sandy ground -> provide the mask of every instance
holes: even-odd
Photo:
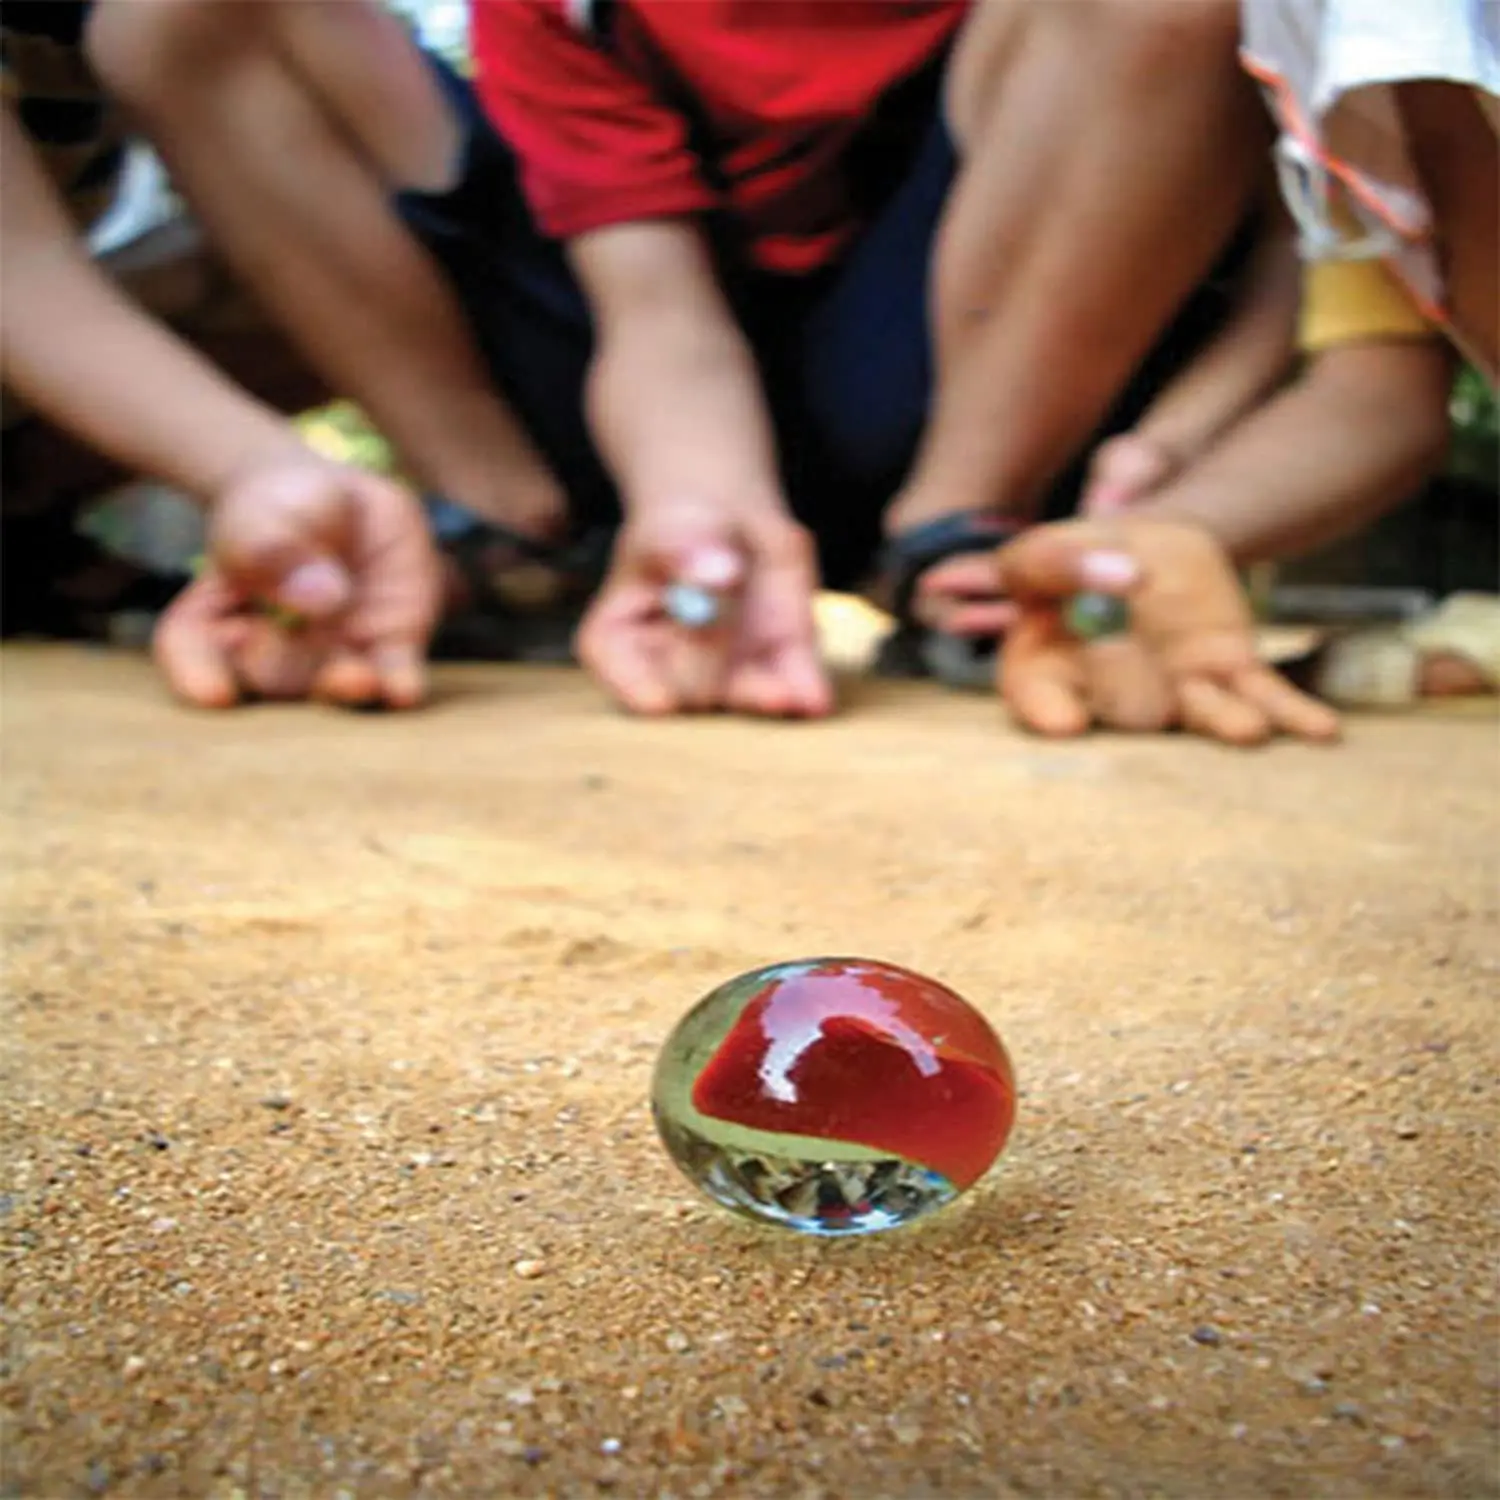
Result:
[[[810,727],[624,721],[564,670],[456,670],[422,717],[360,718],[307,709],[197,717],[168,707],[141,661],[59,649],[9,649],[4,655],[5,955],[5,1495],[464,1496],[1479,1496],[1497,1494],[1496,1115],[1500,741],[1492,718],[1365,722],[1343,749],[1234,754],[1191,742],[1098,740],[1057,748],[1011,735],[991,703],[909,685],[864,686],[838,721]],[[1012,1149],[969,1198],[921,1228],[861,1242],[813,1243],[737,1222],[696,1198],[658,1148],[645,1103],[653,1054],[676,1016],[716,981],[763,961],[827,952],[865,953],[923,968],[970,995],[1007,1038],[1025,1091]]]

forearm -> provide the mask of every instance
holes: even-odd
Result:
[[[347,181],[340,183],[336,158],[306,179],[306,189],[293,181],[304,164],[270,152],[246,130],[230,153],[209,156],[183,173],[190,199],[217,241],[325,378],[363,406],[423,480],[480,510],[503,501],[516,478],[543,479],[545,468],[522,429],[505,407],[478,359],[456,305],[435,269],[370,183],[362,185],[351,162]]]
[[[1145,516],[1192,521],[1209,530],[1240,566],[1296,555],[1353,532],[1411,496],[1440,466],[1447,442],[1447,394],[1452,376],[1451,360],[1440,344],[1425,342],[1375,344],[1332,351],[1314,362],[1303,377],[1234,428],[1217,446],[1133,513]]]
[[[1299,274],[1294,239],[1279,224],[1257,245],[1238,301],[1222,328],[1200,355],[1164,390],[1134,429],[1135,435],[1155,445],[1182,465],[1204,452],[1285,378],[1294,363]]]
[[[288,447],[296,437],[277,414],[234,386],[192,350],[130,302],[79,246],[75,227],[9,107],[0,110],[5,177],[0,187],[0,376],[25,401],[51,421],[125,467],[155,476],[205,501],[255,455]]]
[[[128,469],[158,478],[206,504],[232,476],[258,457],[296,445],[296,434],[278,414],[235,387],[190,348],[135,307],[84,257],[65,252],[45,264],[27,264],[25,256],[6,255],[0,323],[0,355],[5,383],[43,416]]]
[[[1023,521],[1036,517],[1053,480],[1089,440],[1243,217],[1261,160],[1261,110],[1234,57],[1233,5],[1040,4],[977,5],[955,57],[946,104],[963,163],[943,210],[931,271],[936,378],[932,409],[913,473],[885,517],[892,535],[948,511],[986,509]]]
[[[618,484],[627,510],[655,504],[781,503],[772,433],[755,364],[743,337],[727,316],[705,316],[700,308],[657,308],[622,317],[604,336],[590,376],[589,414],[597,443]]]

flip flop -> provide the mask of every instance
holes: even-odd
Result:
[[[58,639],[101,642],[116,639],[119,620],[142,620],[147,634],[153,622],[191,581],[191,573],[149,568],[119,557],[98,541],[75,528],[72,517],[59,511],[32,517],[5,517],[4,530],[5,553],[17,566],[7,567],[0,620],[0,637],[39,636]],[[124,574],[119,584],[93,598],[69,593],[69,584],[100,567],[114,568]]]
[[[1420,681],[1424,659],[1434,655],[1451,655],[1470,665],[1492,694],[1500,691],[1500,596],[1456,592],[1430,613],[1401,625],[1368,627],[1334,635],[1310,657],[1301,670],[1314,694],[1345,709],[1405,708],[1421,699]]]
[[[572,661],[572,638],[585,608],[605,576],[614,543],[615,527],[607,525],[592,526],[561,542],[543,542],[491,521],[480,521],[433,496],[427,501],[439,548],[454,564],[470,596],[466,605],[446,617],[435,634],[430,653],[437,660],[500,660],[562,663]]]
[[[929,677],[959,689],[987,692],[993,690],[998,638],[960,636],[926,627],[912,617],[912,608],[921,579],[930,569],[954,557],[995,550],[1025,529],[1022,523],[998,516],[975,512],[954,512],[921,524],[891,538],[882,553],[880,572],[897,626],[879,651],[874,668],[876,674],[891,677]]]

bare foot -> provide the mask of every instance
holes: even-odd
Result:
[[[1495,690],[1473,662],[1452,652],[1430,652],[1422,657],[1419,667],[1417,689],[1421,697],[1459,697],[1491,693]]]

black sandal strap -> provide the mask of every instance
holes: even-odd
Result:
[[[483,608],[506,612],[507,606],[494,587],[485,559],[497,545],[510,549],[523,559],[561,575],[576,578],[582,590],[590,592],[603,578],[613,547],[614,527],[599,525],[557,543],[526,535],[501,522],[475,516],[472,526],[440,538],[441,548],[459,568],[474,600]],[[442,498],[429,495],[429,501]],[[443,502],[452,509],[452,502]]]
[[[932,567],[953,557],[995,550],[1023,530],[1022,523],[1000,516],[976,512],[954,512],[921,524],[890,539],[882,552],[881,571],[888,583],[891,612],[901,626],[911,624],[911,605],[921,579]]]

